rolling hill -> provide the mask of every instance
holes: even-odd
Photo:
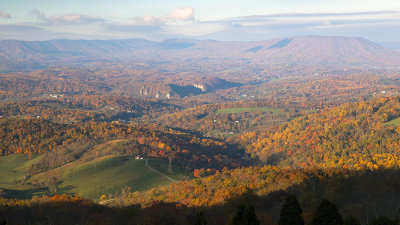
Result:
[[[42,120],[37,120],[9,118],[1,118],[0,128],[2,139],[0,146],[1,153],[0,160],[0,196],[11,198],[30,198],[35,195],[61,193],[78,194],[87,198],[99,198],[101,194],[115,193],[127,185],[135,190],[142,190],[185,178],[190,175],[195,168],[212,168],[221,169],[225,167],[234,167],[246,164],[242,159],[244,152],[233,145],[216,140],[201,138],[188,133],[169,129],[159,130],[155,125],[147,128],[114,123],[87,123],[85,128],[77,124],[58,124]],[[170,179],[161,174],[167,174],[169,162],[168,158],[172,158],[172,167],[174,172]],[[90,129],[96,129],[93,134],[100,135],[96,137],[89,137]],[[150,161],[135,159],[139,155]]]
[[[108,156],[102,157],[86,162],[76,162],[70,163],[62,167],[36,174],[31,177],[27,177],[25,173],[33,163],[37,162],[40,156],[30,160],[27,155],[11,155],[0,157],[0,193],[1,197],[26,199],[36,195],[43,195],[55,193],[62,194],[77,194],[80,196],[91,199],[99,199],[102,194],[108,195],[120,192],[122,188],[128,187],[133,191],[147,190],[147,189],[171,183],[171,181],[146,166],[146,159],[138,160],[131,156]],[[148,160],[148,165],[162,173],[167,174],[168,160],[156,159],[152,158]],[[174,173],[168,176],[177,180],[183,179],[189,173],[181,168],[174,166],[173,169]]]

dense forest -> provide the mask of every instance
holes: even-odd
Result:
[[[302,117],[297,118],[274,129],[244,134],[240,136],[240,142],[246,143],[247,150],[269,164],[295,168],[304,167],[339,167],[355,169],[367,168],[372,169],[387,167],[398,166],[399,132],[397,120],[400,116],[400,97],[386,97],[355,103],[345,104],[331,109],[327,109]]]

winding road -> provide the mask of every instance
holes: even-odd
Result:
[[[145,163],[146,167],[147,167],[154,172],[160,175],[173,182],[175,182],[177,181],[169,177],[163,173],[155,169],[149,165],[148,164],[148,160],[147,158]]]

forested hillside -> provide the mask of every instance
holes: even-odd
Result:
[[[114,140],[123,139],[129,142],[117,152],[110,152],[106,154],[120,154],[139,155],[163,158],[171,157],[184,166],[190,168],[199,168],[208,167],[213,168],[234,167],[240,165],[241,157],[245,157],[243,151],[239,151],[234,145],[227,144],[221,141],[211,139],[201,138],[183,132],[172,130],[161,130],[155,126],[143,127],[137,127],[129,125],[113,123],[100,123],[90,122],[71,125],[55,123],[44,120],[36,119],[0,119],[1,151],[3,155],[17,153],[22,153],[31,155],[44,153],[59,154],[54,160],[67,162],[70,157],[74,160],[78,159],[82,154],[92,149],[88,147],[110,140]],[[52,164],[58,164],[53,162],[46,162]]]
[[[319,112],[295,119],[274,129],[245,134],[240,137],[240,141],[246,144],[247,151],[269,164],[292,168],[311,167],[327,168],[336,167],[351,168],[351,169],[388,167],[397,166],[399,158],[399,143],[400,137],[396,119],[400,117],[400,97],[387,97],[343,105],[338,107],[323,110]]]

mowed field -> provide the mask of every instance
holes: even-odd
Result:
[[[71,194],[77,194],[83,197],[93,199],[97,199],[103,194],[107,195],[121,191],[121,188],[130,187],[132,191],[137,191],[149,189],[156,186],[165,185],[171,182],[167,179],[154,172],[145,165],[145,159],[139,161],[132,156],[113,156],[98,159],[91,162],[64,168],[62,175],[62,182],[58,187],[65,192]],[[168,161],[159,159],[149,159],[148,164],[153,167],[162,168],[167,168]],[[178,179],[183,176],[183,172],[176,168],[175,169],[175,173],[170,177]],[[167,170],[161,170],[162,173],[167,174]]]
[[[146,165],[146,159],[138,160],[131,156],[107,156],[99,158],[89,162],[77,162],[71,163],[59,168],[35,175],[31,178],[24,181],[25,172],[38,158],[31,160],[25,155],[0,156],[0,188],[1,194],[5,197],[11,196],[22,199],[31,197],[37,195],[55,194],[46,187],[41,187],[33,186],[30,182],[47,184],[50,178],[57,177],[59,180],[56,186],[57,190],[57,194],[77,194],[80,196],[91,199],[99,199],[101,195],[105,195],[114,194],[123,188],[130,187],[132,191],[146,190],[154,187],[170,183],[171,181],[149,169]],[[186,172],[173,167],[173,175],[167,175],[168,161],[160,159],[149,159],[148,164],[152,167],[176,180],[183,179],[187,174]]]

